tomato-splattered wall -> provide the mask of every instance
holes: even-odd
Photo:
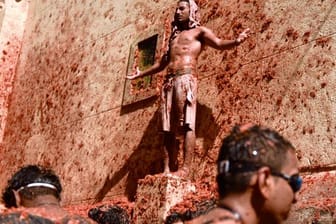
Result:
[[[0,59],[0,128],[0,142],[2,142],[6,121],[8,109],[8,99],[12,91],[13,84],[16,68],[19,58],[22,42],[28,11],[28,3],[26,2],[20,3],[20,1],[8,1],[5,5],[5,0],[0,0]]]
[[[126,197],[132,201],[135,194],[137,181],[148,175],[162,172],[159,97],[122,107],[122,101],[130,47],[139,36],[146,32],[152,32],[151,28],[161,26],[164,34],[163,45],[170,31],[170,21],[173,17],[176,2],[172,0],[122,1],[85,0],[77,1],[48,1],[44,0],[18,1],[5,1],[4,10],[10,4],[28,4],[24,36],[15,36],[10,40],[2,35],[9,30],[20,33],[17,28],[1,26],[1,74],[10,75],[9,91],[3,91],[7,84],[1,75],[1,115],[4,132],[0,157],[1,180],[5,180],[19,167],[25,164],[36,163],[52,167],[61,176],[64,186],[63,202],[67,205]],[[296,146],[302,169],[306,175],[307,184],[295,209],[299,211],[315,208],[331,211],[326,218],[308,212],[300,221],[327,218],[335,211],[336,192],[335,187],[336,154],[335,149],[336,121],[336,101],[334,92],[336,88],[335,50],[336,12],[334,0],[281,0],[243,0],[239,1],[197,0],[202,16],[202,24],[210,28],[221,38],[234,38],[247,26],[252,30],[252,36],[244,43],[235,49],[222,52],[208,48],[201,54],[198,65],[199,79],[197,122],[197,143],[193,168],[195,181],[214,181],[215,170],[214,165],[221,140],[234,124],[250,122],[262,124],[277,129]],[[15,73],[7,72],[8,65],[16,69]],[[163,76],[159,75],[158,90]],[[5,182],[0,182],[0,189],[4,188]],[[19,44],[5,46],[7,42]],[[2,18],[5,25],[6,13]],[[299,215],[293,213],[293,220]],[[323,187],[318,183],[323,180]]]

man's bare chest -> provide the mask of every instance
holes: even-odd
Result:
[[[172,42],[171,44],[174,45],[174,44],[181,45],[179,44],[186,45],[191,44],[199,42],[200,33],[197,29],[194,29],[190,30],[186,30],[182,31],[176,35],[176,37]]]

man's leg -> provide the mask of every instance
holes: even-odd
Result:
[[[170,173],[169,160],[170,162],[170,153],[173,152],[175,145],[175,136],[173,133],[165,131],[163,137],[163,145],[164,161],[163,159],[164,165],[164,172],[165,174]]]
[[[191,168],[193,155],[194,153],[196,137],[194,131],[189,129],[190,130],[187,130],[185,134],[184,145],[184,160],[183,165],[181,171],[183,172],[182,175],[188,175]]]
[[[195,118],[196,108],[196,100],[192,97],[196,97],[196,90],[197,86],[195,81],[191,75],[187,75],[179,77],[179,81],[176,81],[175,89],[175,103],[177,110],[179,121],[180,132],[184,135],[184,143],[183,147],[184,157],[183,164],[181,168],[177,174],[183,177],[187,177],[191,168],[193,154],[194,152],[196,138],[195,133]],[[187,98],[189,97],[190,94],[192,98]]]

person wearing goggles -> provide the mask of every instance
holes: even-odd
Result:
[[[8,213],[0,214],[0,223],[38,223],[42,224],[61,223],[92,224],[90,223],[96,223],[86,217],[84,217],[68,213],[61,205],[61,197],[62,187],[60,179],[52,169],[37,165],[26,165],[13,174],[2,194],[2,198],[6,208],[10,209]]]
[[[290,142],[274,130],[256,125],[246,125],[242,126],[235,126],[231,132],[224,140],[220,149],[217,164],[217,182],[219,197],[218,206],[207,214],[203,219],[201,223],[206,224],[222,223],[223,224],[242,224],[273,223],[271,224],[281,223],[288,218],[291,205],[297,201],[297,193],[300,189],[302,185],[302,178],[299,174],[299,166],[294,147]]]

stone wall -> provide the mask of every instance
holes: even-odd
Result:
[[[130,46],[139,35],[151,25],[160,24],[168,17],[169,10],[163,10],[169,6],[162,2],[148,4],[131,1],[80,1],[59,1],[55,2],[33,1],[29,5],[29,13],[26,25],[26,32],[10,103],[1,159],[1,167],[3,179],[7,179],[11,173],[23,164],[37,163],[53,167],[62,177],[65,187],[63,198],[65,204],[97,200],[118,195],[126,195],[132,198],[135,194],[137,180],[147,175],[161,172],[161,155],[159,147],[157,103],[154,99],[135,108],[129,108],[125,111],[121,106]],[[155,13],[155,9],[160,9],[160,13]],[[7,164],[15,164],[9,168]]]
[[[9,102],[9,96],[11,95],[13,87],[13,82],[19,58],[21,51],[22,41],[24,33],[28,11],[28,7],[29,3],[25,1],[7,1],[1,0],[0,3],[0,61],[1,65],[0,70],[0,142],[2,142],[6,124]]]
[[[54,1],[36,0],[23,2],[29,3],[29,10],[19,62],[12,62],[16,67],[15,80],[6,117],[6,126],[0,159],[1,179],[5,180],[21,165],[35,163],[50,166],[61,176],[64,186],[64,205],[98,201],[123,196],[134,199],[137,181],[148,175],[162,172],[162,154],[160,150],[161,137],[158,133],[160,124],[158,92],[152,98],[122,107],[126,73],[129,61],[130,47],[142,34],[152,32],[152,27],[160,27],[164,38],[157,44],[164,46],[166,38],[169,34],[169,23],[174,13],[175,1],[158,0],[142,1],[64,0]],[[335,0],[284,0],[280,2],[274,0],[242,1],[198,0],[202,15],[202,23],[223,38],[235,38],[245,27],[250,27],[253,32],[250,39],[235,49],[222,52],[207,48],[199,58],[199,84],[197,122],[197,146],[193,166],[195,180],[213,181],[215,173],[214,165],[221,140],[234,124],[250,122],[263,124],[279,130],[284,136],[288,137],[297,148],[301,166],[311,184],[323,180],[327,186],[335,186],[335,178],[322,178],[326,175],[333,177],[336,163],[335,145],[336,123],[335,117],[336,105],[334,91],[336,87],[335,50]],[[315,194],[334,215],[336,191],[326,189],[324,194]],[[310,209],[308,201],[315,199],[313,192],[303,191],[302,198],[303,204],[298,205],[297,210]],[[159,90],[162,75],[160,73],[157,86]],[[0,189],[5,187],[2,181]]]

